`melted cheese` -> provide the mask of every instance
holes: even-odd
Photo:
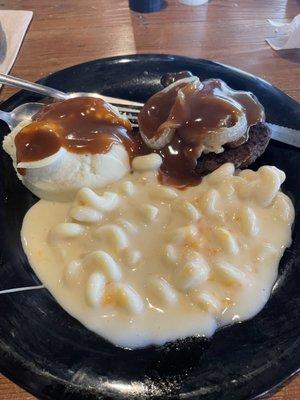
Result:
[[[216,171],[204,178],[200,185],[182,190],[159,185],[156,171],[136,172],[96,193],[88,188],[80,189],[73,203],[60,203],[41,200],[29,210],[24,220],[22,231],[22,243],[32,268],[63,308],[88,328],[118,345],[131,348],[163,343],[193,335],[211,336],[218,327],[250,318],[259,312],[267,301],[277,276],[278,265],[285,248],[291,243],[291,228],[294,218],[294,208],[289,198],[279,191],[285,177],[283,172],[274,167],[264,166],[256,172],[247,170],[234,175],[233,164],[225,164]]]

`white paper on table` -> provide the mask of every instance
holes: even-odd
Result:
[[[268,43],[274,50],[293,49],[300,48],[300,14],[298,14],[291,22],[287,23],[278,22],[270,20],[267,21],[276,28],[275,31],[276,35],[274,38],[266,39]]]
[[[191,6],[197,6],[202,5],[208,2],[210,0],[179,0],[180,2],[180,3]]]
[[[33,15],[33,11],[11,10],[1,10],[0,13],[0,73],[8,74],[12,67],[16,58],[31,20]]]

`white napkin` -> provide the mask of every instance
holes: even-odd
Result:
[[[179,0],[180,2],[181,3],[186,5],[195,6],[202,5],[208,2],[210,0]]]
[[[300,48],[300,13],[289,23],[285,23],[268,20],[269,23],[276,28],[275,31],[276,35],[274,38],[266,39],[266,40],[271,47],[276,50],[293,49]]]
[[[8,73],[12,67],[17,56],[28,27],[34,13],[30,11],[12,10],[1,10],[0,13],[0,73]]]

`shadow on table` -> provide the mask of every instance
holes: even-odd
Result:
[[[287,50],[280,50],[276,52],[280,57],[288,60],[295,63],[300,63],[300,49],[291,49]]]
[[[287,0],[287,1],[285,9],[286,18],[294,18],[296,16],[295,11],[295,0]],[[296,0],[296,3],[299,7],[300,5],[300,0]]]

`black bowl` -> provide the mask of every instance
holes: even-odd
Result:
[[[125,399],[172,398],[213,400],[252,399],[277,386],[297,371],[300,365],[300,321],[299,314],[300,292],[300,275],[297,270],[300,259],[300,232],[299,221],[295,222],[292,246],[286,251],[281,261],[279,278],[271,297],[264,309],[253,319],[221,329],[211,339],[191,338],[160,347],[151,347],[132,351],[118,348],[85,328],[62,309],[46,289],[4,295],[0,296],[0,368],[3,373],[33,394],[46,399]],[[188,69],[203,79],[213,77],[221,78],[234,88],[253,91],[265,106],[268,121],[300,130],[300,108],[298,103],[268,83],[256,77],[230,67],[208,61],[167,55],[135,55],[92,61],[60,71],[41,80],[45,84],[66,91],[98,91],[108,95],[143,101],[160,88],[159,78],[163,73]],[[2,151],[1,155],[0,230],[1,249],[0,274],[0,289],[38,284],[38,280],[29,266],[20,241],[20,230],[24,213],[38,200],[18,182],[9,157]],[[298,215],[300,204],[300,150],[272,141],[266,151],[253,168],[266,164],[275,165],[287,173],[287,178],[283,189],[291,195]],[[1,105],[2,110],[10,110],[25,102],[39,100],[39,96],[20,92]],[[4,123],[0,127],[2,136],[9,131]]]

